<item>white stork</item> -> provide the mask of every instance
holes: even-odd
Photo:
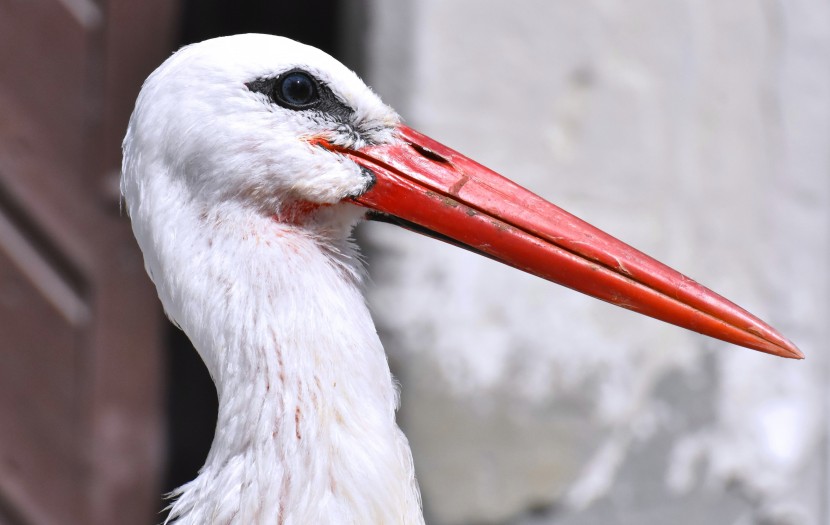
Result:
[[[211,40],[182,48],[151,74],[141,90],[124,143],[122,191],[146,267],[168,316],[189,336],[215,381],[219,403],[216,433],[207,461],[196,478],[176,491],[170,519],[181,525],[228,524],[421,524],[423,520],[408,442],[395,423],[398,392],[361,291],[364,269],[349,235],[355,223],[366,217],[394,223],[454,244],[620,306],[730,342],[780,356],[801,358],[797,348],[765,323],[716,294],[452,150],[408,128],[354,73],[321,51],[284,38],[262,35],[240,35]]]

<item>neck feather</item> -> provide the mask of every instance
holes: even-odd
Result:
[[[395,422],[397,391],[360,288],[361,272],[352,247],[341,237],[278,224],[270,218],[244,212],[216,215],[178,210],[176,220],[163,222],[177,225],[175,232],[158,228],[136,233],[140,243],[152,242],[156,258],[145,258],[168,314],[181,326],[196,346],[216,383],[219,405],[216,433],[208,459],[197,478],[176,491],[170,518],[178,524],[363,524],[368,523],[423,524],[409,446]]]

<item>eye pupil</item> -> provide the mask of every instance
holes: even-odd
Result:
[[[301,107],[315,102],[318,97],[315,83],[307,74],[299,72],[293,72],[282,78],[277,87],[279,98],[288,105],[296,107]]]

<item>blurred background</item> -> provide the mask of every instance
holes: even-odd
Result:
[[[357,71],[410,125],[484,163],[745,306],[792,338],[808,356],[804,362],[785,361],[703,338],[589,299],[476,256],[385,225],[362,225],[357,232],[370,264],[369,300],[403,394],[399,421],[411,441],[429,525],[529,525],[668,524],[800,525],[830,523],[827,432],[830,230],[830,4],[817,0],[470,0],[250,1],[0,0],[0,524],[150,524],[162,521],[163,494],[195,476],[212,440],[216,401],[212,382],[185,337],[165,320],[118,202],[120,142],[142,80],[180,45],[230,33],[261,32],[285,35],[324,49]]]

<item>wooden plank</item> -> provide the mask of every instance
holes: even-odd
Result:
[[[173,31],[175,3],[152,0],[145,2],[112,1],[103,6],[88,0],[28,0],[24,2],[0,1],[0,46],[15,53],[0,53],[0,229],[0,330],[4,337],[0,358],[10,366],[0,367],[0,415],[4,423],[0,436],[0,522],[38,524],[145,524],[157,521],[162,455],[163,387],[161,312],[125,217],[121,215],[113,182],[117,180],[121,138],[142,79],[168,53]]]
[[[43,292],[44,283],[53,284],[58,277],[26,243],[22,235],[0,210],[0,318],[2,322],[3,343],[0,347],[0,385],[0,412],[3,416],[4,429],[0,443],[0,490],[16,511],[34,523],[71,523],[80,521],[83,486],[77,482],[82,476],[83,467],[77,455],[80,435],[78,412],[82,392],[79,366],[82,349],[82,335],[86,318],[85,303],[69,290],[63,289],[67,296],[49,301],[54,296]]]
[[[0,1],[0,49],[7,50],[0,54],[0,77],[4,80],[1,87],[31,119],[48,124],[40,135],[38,148],[41,154],[48,157],[56,164],[62,164],[71,168],[69,174],[76,176],[81,173],[85,140],[85,124],[88,109],[83,103],[87,87],[88,33],[90,29],[80,24],[78,18],[60,2],[52,0]]]

